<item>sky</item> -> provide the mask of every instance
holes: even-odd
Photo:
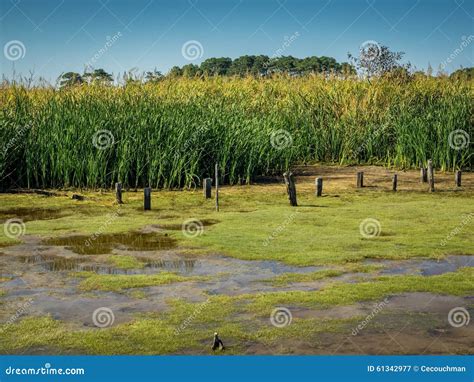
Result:
[[[61,73],[72,71],[82,73],[87,65],[105,70],[114,74],[132,70],[139,72],[156,69],[165,73],[174,65],[197,64],[210,57],[236,57],[247,54],[290,55],[300,58],[313,55],[334,57],[339,62],[347,61],[347,53],[358,54],[360,47],[372,41],[398,51],[405,51],[405,61],[410,61],[417,69],[426,69],[429,62],[436,73],[441,63],[449,73],[461,67],[474,67],[474,1],[468,0],[219,0],[0,0],[0,42],[3,52],[0,57],[1,73],[10,79],[15,74],[40,76],[53,83]]]

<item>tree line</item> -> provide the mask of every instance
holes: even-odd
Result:
[[[320,57],[313,56],[300,59],[292,56],[286,56],[271,58],[265,55],[245,55],[234,59],[228,57],[208,58],[198,65],[192,63],[182,66],[173,66],[166,75],[157,70],[146,72],[142,75],[136,75],[133,70],[123,74],[121,79],[127,82],[138,80],[149,82],[159,81],[166,77],[189,77],[218,75],[223,76],[244,76],[251,75],[264,77],[279,73],[285,73],[294,76],[300,76],[312,73],[355,74],[355,68],[347,62],[339,63],[333,58],[324,56]],[[102,69],[94,69],[81,74],[74,72],[68,72],[61,75],[59,81],[61,87],[97,82],[111,84],[114,80],[113,76]]]
[[[246,55],[233,59],[228,57],[208,58],[199,65],[191,63],[183,66],[173,66],[166,75],[156,69],[139,75],[133,70],[124,73],[118,80],[126,84],[136,82],[157,82],[169,77],[230,76],[249,76],[267,77],[277,74],[285,74],[297,77],[312,74],[331,74],[345,77],[355,75],[360,75],[366,78],[388,76],[392,78],[406,80],[415,75],[432,75],[432,70],[430,64],[426,73],[421,71],[413,71],[410,63],[401,63],[405,52],[393,52],[385,45],[371,44],[357,56],[348,53],[349,62],[338,63],[335,58],[323,56],[319,57],[313,56],[302,58],[298,58],[291,56],[271,57],[264,55]],[[74,72],[63,73],[58,79],[60,87],[65,87],[83,84],[98,83],[110,85],[114,83],[114,77],[103,69],[92,69],[81,74]],[[466,80],[474,79],[474,68],[461,68],[450,75],[451,78]],[[441,69],[437,76],[447,76]]]

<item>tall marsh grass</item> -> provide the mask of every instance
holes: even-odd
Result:
[[[243,78],[167,79],[157,84],[144,84],[113,87],[89,85],[66,89],[39,88],[27,89],[21,86],[0,87],[0,188],[15,187],[41,187],[46,188],[69,187],[111,187],[117,180],[130,187],[150,186],[160,188],[191,186],[212,173],[213,165],[219,162],[225,183],[247,182],[257,175],[278,173],[297,163],[323,162],[380,164],[405,168],[417,166],[431,157],[438,168],[451,169],[472,166],[472,144],[457,150],[450,146],[449,134],[459,128],[472,137],[473,126],[474,84],[445,78],[418,78],[402,84],[382,79],[369,82],[353,79],[328,79],[312,76],[303,78],[282,77],[269,79]],[[114,143],[101,149],[92,144],[100,129],[110,131]]]

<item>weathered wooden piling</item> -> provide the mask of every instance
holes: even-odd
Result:
[[[432,160],[430,160],[432,159],[428,160],[428,178],[430,189],[429,187],[430,192],[434,192],[435,191],[435,187],[434,172]]]
[[[363,183],[363,179],[364,173],[362,172],[357,172],[357,182],[356,184],[357,188],[361,188],[364,187]]]
[[[286,172],[283,174],[286,186],[287,192],[291,206],[297,206],[297,202],[296,191],[295,183],[293,178],[293,174],[290,172]]]
[[[461,187],[461,184],[462,172],[463,171],[459,170],[457,172],[456,170],[455,177],[455,183],[457,187]]]
[[[219,200],[218,189],[219,185],[218,178],[218,165],[216,162],[215,167],[215,205],[216,211],[219,211]]]
[[[427,170],[428,169],[423,167],[421,168],[420,169],[420,179],[421,183],[427,183],[428,181]]]
[[[397,174],[394,174],[392,180],[392,189],[395,193],[397,190],[397,184],[398,178]]]
[[[119,204],[123,204],[122,197],[122,184],[118,182],[118,183],[115,184],[116,202]]]
[[[316,191],[316,196],[321,197],[322,195],[323,183],[323,179],[319,177],[315,179]]]
[[[209,199],[211,198],[212,180],[211,178],[205,178],[203,182],[203,190],[205,199]]]
[[[150,187],[146,187],[145,189],[144,187],[144,210],[151,210],[151,189]]]

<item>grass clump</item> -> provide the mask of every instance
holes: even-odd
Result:
[[[80,273],[76,273],[76,276],[81,276],[86,278],[80,283],[80,289],[84,291],[92,291],[96,290],[107,291],[119,291],[127,289],[136,288],[155,286],[173,283],[189,281],[202,281],[207,278],[201,277],[186,277],[170,272],[162,272],[150,275],[143,275],[139,274],[135,275],[105,275],[86,272],[82,272]]]
[[[279,286],[286,285],[291,283],[306,282],[310,282],[319,280],[327,278],[331,278],[339,276],[343,274],[344,272],[340,270],[323,270],[314,272],[306,273],[285,273],[268,280],[263,281],[268,282],[275,286]]]
[[[139,269],[144,268],[145,264],[145,263],[137,259],[136,257],[127,255],[113,255],[108,258],[108,262],[109,262],[114,266],[117,268],[124,269]]]

